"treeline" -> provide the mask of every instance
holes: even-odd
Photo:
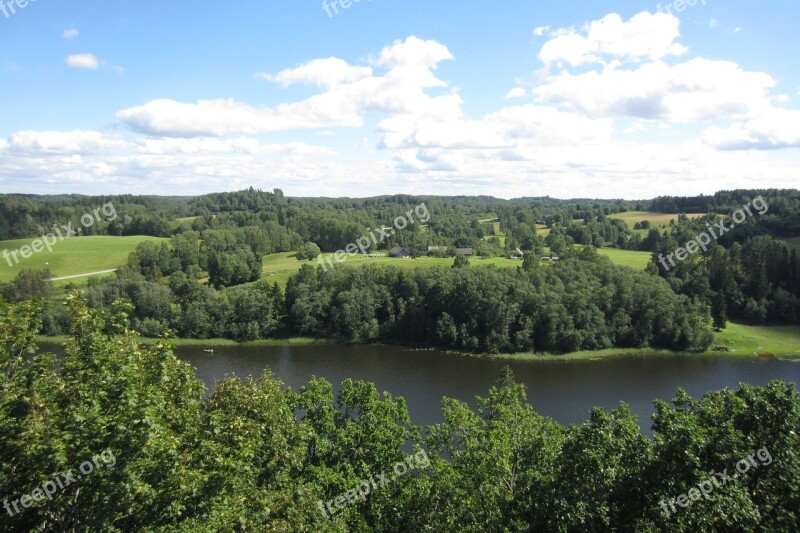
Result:
[[[507,255],[517,248],[538,253],[546,246],[560,247],[575,244],[653,251],[658,243],[658,231],[644,239],[612,216],[631,210],[647,210],[680,214],[678,227],[689,221],[684,213],[706,213],[728,215],[755,196],[762,195],[770,204],[770,213],[749,222],[746,229],[739,229],[727,238],[740,242],[757,235],[788,237],[800,235],[800,192],[795,190],[755,190],[723,191],[714,195],[684,198],[668,197],[637,201],[611,200],[558,200],[545,197],[505,200],[489,197],[439,197],[398,195],[359,199],[345,198],[286,198],[280,189],[267,192],[250,188],[246,190],[193,197],[157,197],[125,195],[92,197],[76,195],[62,196],[0,195],[0,239],[35,237],[45,234],[53,224],[76,219],[98,205],[112,201],[119,215],[112,221],[103,220],[86,230],[86,235],[143,235],[166,237],[194,231],[267,228],[273,235],[278,227],[285,236],[271,248],[281,251],[311,241],[328,253],[341,249],[375,228],[392,226],[394,219],[424,202],[433,215],[424,232],[415,224],[382,242],[383,247],[409,246],[422,253],[430,246],[472,247],[481,256]],[[537,234],[537,225],[546,226],[554,235],[549,243]],[[496,232],[492,221],[496,218],[507,240],[490,239]]]
[[[705,350],[712,342],[708,309],[689,297],[677,295],[658,277],[616,266],[588,246],[580,254],[544,268],[533,261],[525,261],[525,269],[469,268],[416,269],[410,272],[392,267],[337,268],[326,271],[305,264],[297,275],[290,277],[285,293],[265,279],[252,283],[217,289],[178,269],[163,280],[151,274],[162,269],[135,255],[129,267],[119,270],[114,280],[90,281],[86,293],[90,306],[109,312],[114,301],[123,297],[133,303],[132,325],[147,336],[157,337],[169,328],[181,337],[250,340],[288,336],[308,336],[360,343],[387,342],[484,353],[547,352],[557,353],[615,347],[651,347],[675,350]],[[48,335],[62,333],[68,325],[63,309],[51,301],[45,322]],[[30,291],[19,291],[21,296],[30,296]],[[154,248],[149,243],[139,248]]]
[[[127,195],[103,196],[65,195],[51,196],[22,195],[18,194],[2,194],[0,198],[0,240],[41,237],[51,231],[54,224],[66,224],[71,221],[74,227],[78,227],[78,222],[82,216],[109,202],[113,205],[117,216],[112,221],[103,216],[90,227],[82,228],[82,235],[145,235],[159,237],[166,237],[170,235],[173,226],[172,221],[177,217],[188,216],[191,210],[187,198]]]
[[[209,396],[188,363],[178,360],[168,340],[148,346],[138,344],[122,303],[106,319],[75,296],[69,298],[71,336],[62,357],[37,352],[32,341],[40,325],[36,303],[0,307],[0,494],[5,503],[2,531],[256,531],[385,532],[408,531],[464,532],[591,531],[794,531],[800,523],[800,397],[793,384],[775,382],[763,388],[744,385],[693,399],[680,390],[672,403],[657,402],[653,420],[653,440],[641,434],[636,417],[624,405],[611,412],[595,408],[585,424],[565,426],[537,414],[527,402],[525,389],[507,370],[475,407],[446,397],[442,402],[443,423],[425,427],[414,426],[403,398],[380,394],[372,383],[347,380],[335,397],[330,383],[315,378],[298,391],[288,390],[268,374],[255,381],[223,380]],[[398,476],[392,466],[405,460],[409,444],[430,459],[412,472]],[[361,482],[391,476],[390,484],[379,483],[363,498],[355,490]],[[86,473],[84,462],[106,450],[113,458]],[[45,498],[40,488],[64,480]],[[333,502],[334,516],[322,514],[328,502]],[[64,473],[84,474],[70,482]],[[696,489],[705,486],[706,498]]]
[[[653,347],[677,350],[705,350],[712,342],[706,308],[688,298],[674,294],[666,282],[645,273],[615,266],[588,248],[585,261],[575,258],[532,270],[485,268],[420,269],[408,272],[394,268],[333,269],[327,272],[306,266],[289,281],[286,291],[286,306],[291,331],[296,334],[317,337],[330,337],[353,342],[395,342],[486,353],[513,352],[565,352],[613,347]]]
[[[696,298],[710,307],[715,327],[722,328],[729,318],[756,324],[800,324],[800,258],[796,249],[790,251],[784,242],[776,240],[768,236],[758,236],[742,244],[736,243],[729,249],[713,245],[705,255],[691,258],[666,271],[661,267],[650,266],[653,271],[657,270],[668,281],[675,292]],[[655,253],[653,261],[658,261]]]
[[[715,231],[715,223],[731,224],[730,220],[712,215],[682,222],[671,227],[662,234],[657,229],[651,229],[642,247],[654,253],[648,270],[665,278],[675,292],[698,299],[710,307],[717,327],[723,327],[729,318],[756,324],[800,324],[800,257],[796,248],[790,249],[786,243],[771,236],[764,229],[764,224],[773,225],[784,219],[778,216],[769,219],[772,209],[771,204],[769,213],[749,218],[711,243],[707,249],[673,265],[663,259],[699,236]]]

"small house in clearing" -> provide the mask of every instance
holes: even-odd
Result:
[[[466,256],[472,256],[473,254],[473,249],[471,248],[456,248],[456,251],[457,255]]]
[[[411,247],[401,247],[397,246],[392,248],[389,252],[389,257],[398,258],[396,257],[405,258],[411,257],[413,251]]]

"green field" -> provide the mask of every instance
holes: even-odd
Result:
[[[672,214],[652,212],[632,211],[623,213],[611,215],[607,218],[620,219],[625,221],[629,228],[633,229],[634,225],[645,220],[650,222],[652,226],[663,227],[669,225],[670,220],[678,221],[678,214]],[[688,214],[687,217],[691,219],[700,218],[705,214]]]
[[[624,250],[613,248],[602,248],[598,250],[598,254],[608,256],[615,265],[626,266],[639,270],[644,270],[650,260],[651,256],[649,252],[630,250]]]
[[[550,233],[551,229],[546,226],[547,225],[540,224],[536,224],[536,234],[541,237],[546,238]]]
[[[739,355],[771,355],[792,358],[800,358],[800,326],[752,326],[728,322],[727,328],[716,334],[716,344],[729,346],[731,353]]]
[[[9,267],[8,262],[4,260],[0,261],[0,281],[11,281],[23,268],[42,269],[47,265],[55,277],[67,276],[114,269],[127,263],[128,256],[141,241],[161,241],[165,239],[142,236],[116,237],[104,236],[70,237],[53,245],[50,253],[46,248],[26,259],[20,258],[19,264],[14,264],[13,257],[11,261],[13,266]],[[0,250],[14,251],[25,245],[30,245],[33,239],[19,239],[17,240],[0,241]],[[78,283],[83,281],[87,278],[77,278],[71,281]]]
[[[191,216],[193,217],[189,217],[175,218],[173,226],[177,227],[182,224],[185,224],[191,226],[192,223],[196,220],[202,217],[199,216]]]
[[[304,263],[315,267],[319,264],[317,260],[299,262],[295,257],[295,252],[285,252],[265,256],[263,263],[263,272],[266,279],[277,282],[281,287],[285,287],[289,277],[297,272]],[[387,251],[381,251],[386,257],[373,258],[361,255],[349,257],[342,265],[360,266],[370,264],[377,264],[390,265],[405,269],[440,267],[449,267],[453,265],[454,258],[446,258],[421,257],[414,259],[389,258]],[[608,256],[615,264],[643,270],[649,261],[650,253],[609,248],[602,248],[597,251],[602,255]],[[493,265],[500,268],[518,267],[522,266],[522,261],[503,257],[484,258],[478,257],[470,257],[470,266],[478,266]],[[335,267],[340,265],[333,260]]]
[[[668,227],[671,220],[674,220],[677,224],[678,214],[672,214],[652,212],[633,211],[612,215],[607,218],[619,219],[624,221],[630,230],[645,238],[650,229],[644,229],[634,230],[635,224],[644,221],[649,221],[652,228],[663,230]],[[705,214],[686,214],[689,219],[701,218]]]

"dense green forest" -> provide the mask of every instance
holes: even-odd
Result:
[[[442,402],[443,423],[427,427],[414,426],[403,399],[378,394],[373,384],[347,380],[334,398],[332,384],[316,378],[295,392],[267,374],[254,381],[225,380],[208,396],[188,364],[177,359],[168,339],[143,347],[130,327],[130,304],[118,301],[107,318],[75,294],[68,299],[71,335],[62,358],[36,351],[33,340],[41,325],[41,301],[0,306],[0,491],[4,496],[2,531],[429,531],[433,532],[542,531],[792,531],[800,521],[800,397],[793,384],[775,382],[763,388],[745,385],[692,399],[679,390],[672,403],[656,402],[651,439],[641,434],[637,421],[625,405],[613,411],[593,410],[587,423],[566,427],[537,414],[526,401],[526,390],[506,371],[474,408],[446,397]]]
[[[726,191],[692,198],[665,197],[644,201],[526,198],[390,196],[362,199],[288,198],[280,191],[249,190],[188,198],[127,196],[0,196],[0,237],[40,237],[56,221],[78,220],[81,214],[102,203],[113,202],[116,217],[97,221],[86,233],[116,235],[140,234],[170,238],[162,244],[142,242],[113,280],[91,281],[85,291],[90,306],[111,314],[113,301],[125,297],[133,303],[132,325],[145,336],[156,337],[171,329],[182,337],[246,340],[301,335],[332,337],[349,342],[389,342],[491,353],[524,351],[553,352],[612,347],[650,347],[702,351],[711,344],[710,326],[723,329],[729,319],[752,324],[800,324],[800,257],[783,239],[800,235],[800,192],[793,190]],[[357,270],[348,266],[316,273],[306,268],[291,279],[286,291],[261,278],[262,258],[270,253],[298,251],[299,260],[342,249],[424,203],[430,218],[387,235],[380,248],[405,247],[414,255],[449,255],[462,246],[480,257],[508,256],[520,249],[527,255],[518,272],[470,267],[468,260],[456,256],[456,268],[409,274],[390,269]],[[768,207],[715,239],[706,249],[666,270],[658,260],[719,223],[757,197]],[[11,303],[51,295],[48,272],[23,270],[15,281],[0,284],[0,296]],[[593,250],[608,246],[652,252],[653,259],[644,274],[612,265]],[[59,299],[51,297],[44,314],[44,334],[66,334],[71,324]],[[674,212],[677,216],[662,228],[643,220],[634,230],[618,217],[632,210]],[[547,253],[560,256],[559,263],[543,265],[531,259]]]

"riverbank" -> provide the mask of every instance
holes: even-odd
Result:
[[[725,329],[715,333],[715,341],[707,352],[686,352],[647,348],[611,348],[593,351],[580,351],[563,354],[522,353],[515,354],[481,355],[476,356],[497,359],[547,361],[591,360],[614,357],[639,356],[697,356],[764,357],[772,357],[785,360],[800,361],[800,326],[754,326],[742,324],[730,323]],[[475,356],[477,354],[463,354]]]
[[[692,356],[771,357],[788,360],[800,361],[800,326],[753,326],[741,324],[729,323],[725,330],[715,333],[715,341],[712,349],[706,352],[679,352],[650,348],[611,348],[593,351],[580,351],[563,354],[529,353],[505,354],[481,354],[453,351],[446,351],[451,354],[470,357],[524,361],[555,361],[592,360],[615,357],[638,356]],[[285,338],[256,340],[242,343],[226,339],[172,339],[177,347],[197,347],[207,349],[229,346],[265,347],[272,346],[299,346],[343,344],[331,339],[317,339],[305,337],[289,337]],[[41,342],[64,343],[68,337],[40,337],[36,340]],[[141,338],[141,343],[155,343],[160,339]],[[410,349],[420,350],[443,351],[433,348],[415,348]],[[714,350],[713,347],[726,347],[727,351]]]
[[[170,340],[176,347],[196,347],[207,348],[240,346],[251,347],[286,346],[297,346],[320,345],[335,344],[335,341],[326,339],[317,339],[305,337],[292,337],[288,338],[265,339],[243,342],[239,342],[232,340],[219,338],[209,339],[176,338]],[[56,343],[60,344],[65,342],[70,338],[67,336],[37,336],[37,342]],[[140,337],[138,340],[144,344],[151,344],[164,340],[159,338]]]

